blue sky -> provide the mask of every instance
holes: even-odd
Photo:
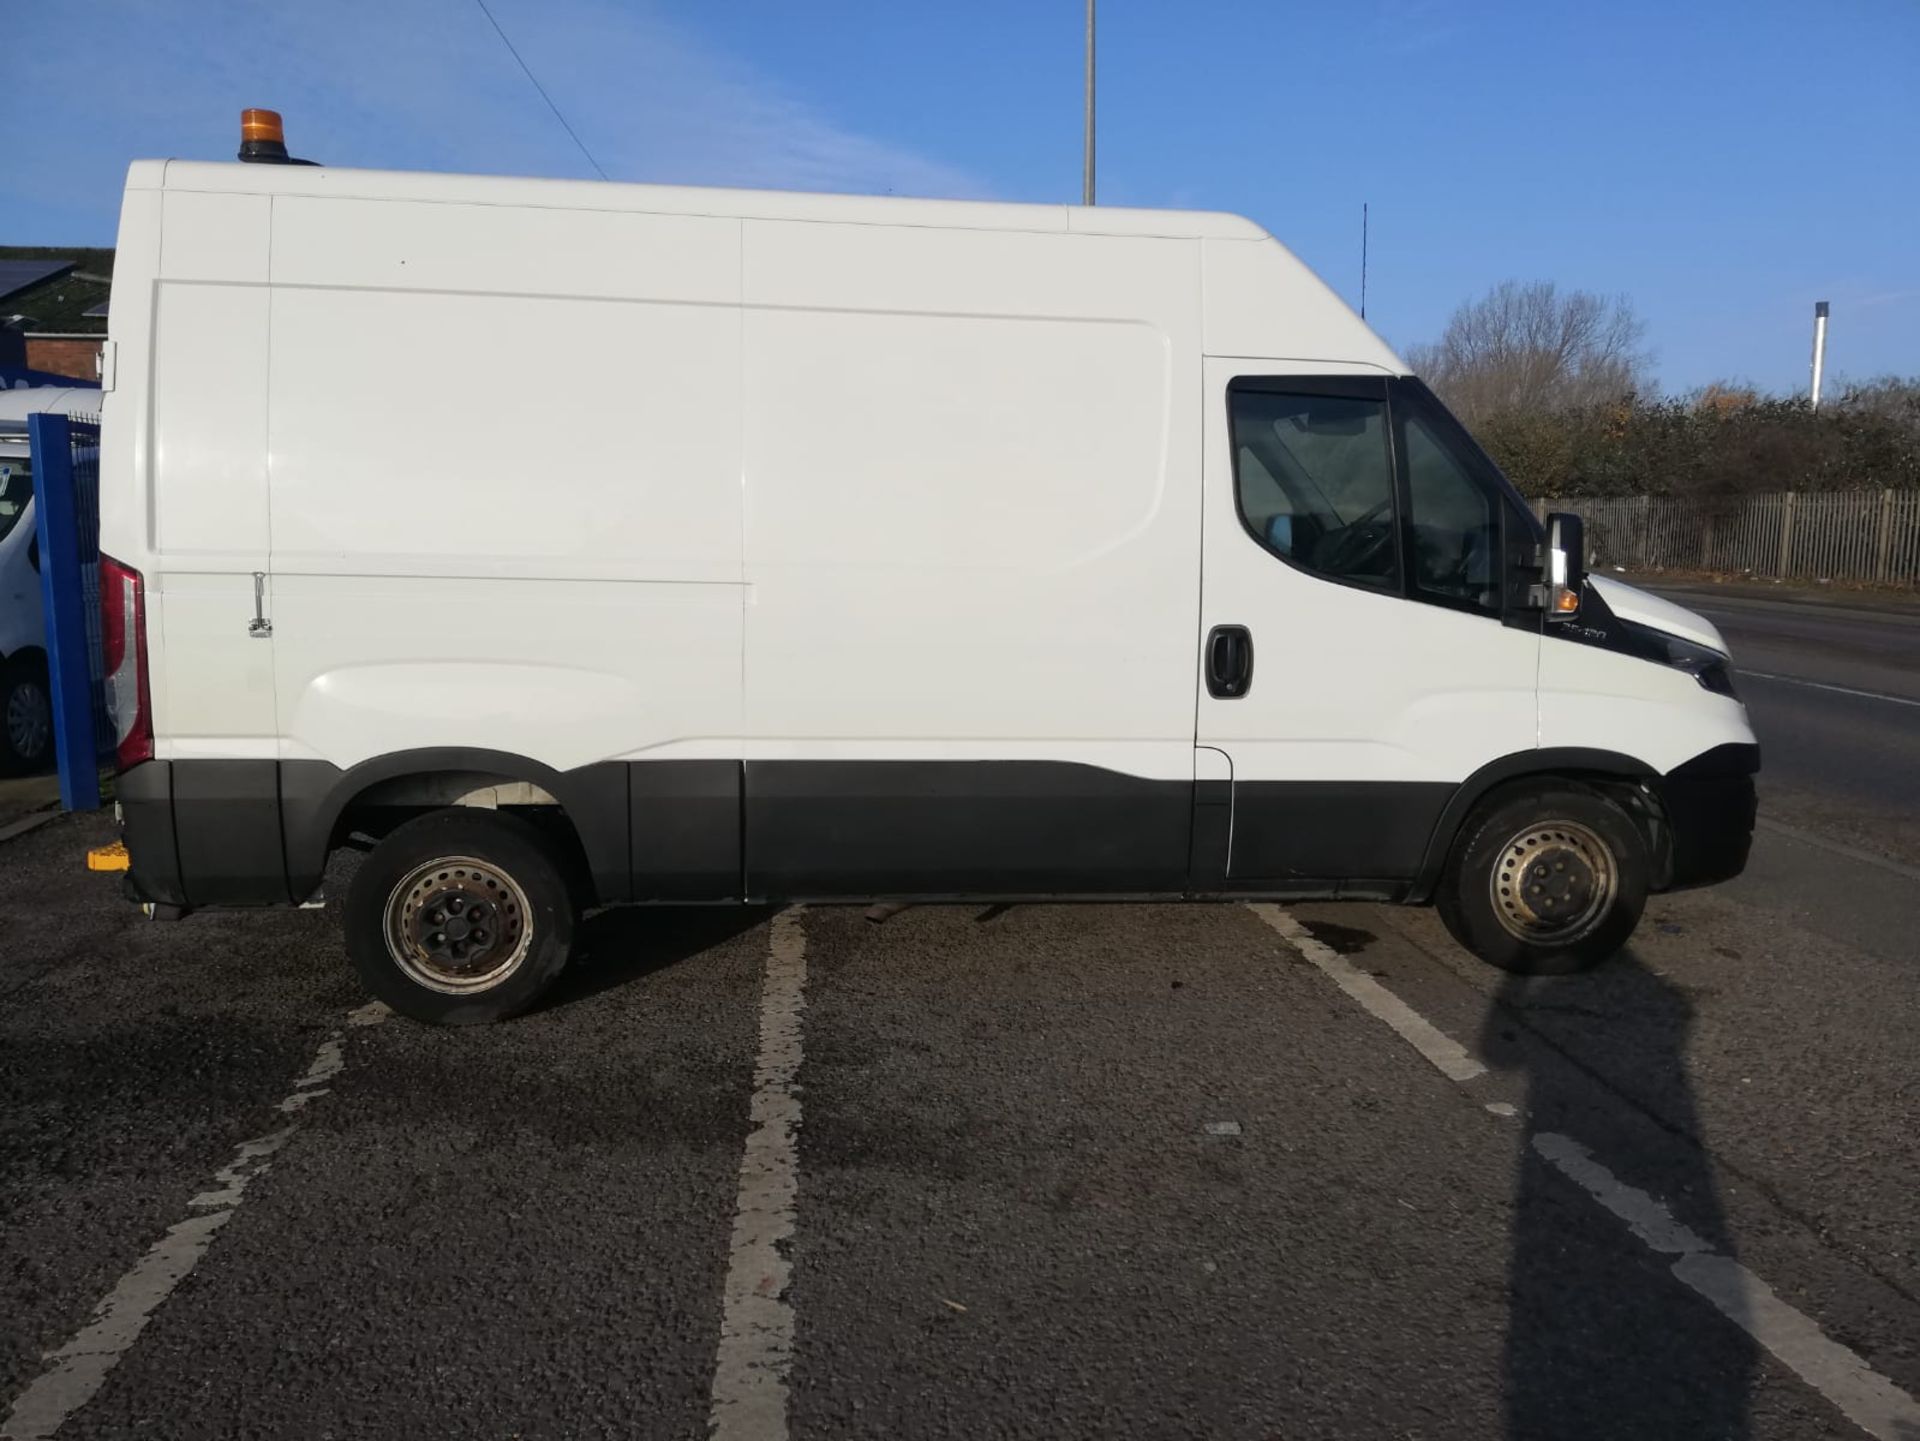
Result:
[[[1788,390],[1805,384],[1812,301],[1833,302],[1830,368],[1845,377],[1920,371],[1920,2],[1900,0],[1474,3],[1470,0],[1102,0],[1100,198],[1112,203],[1233,209],[1264,223],[1351,299],[1358,299],[1360,205],[1373,208],[1368,318],[1398,347],[1434,336],[1460,301],[1508,277],[1627,295],[1646,321],[1660,381],[1675,391],[1730,377]],[[510,36],[614,178],[1070,201],[1079,195],[1081,0],[489,0]],[[296,152],[358,166],[582,176],[586,163],[518,70],[473,0],[92,0],[0,0],[0,31],[10,55],[55,54],[60,62],[12,68],[0,99],[8,156],[0,165],[0,242],[111,244],[124,164],[142,156],[230,157],[242,105],[283,109]]]

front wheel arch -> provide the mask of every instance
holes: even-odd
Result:
[[[1430,903],[1465,822],[1504,789],[1515,784],[1541,785],[1562,782],[1590,786],[1623,807],[1641,829],[1654,869],[1655,889],[1662,889],[1671,854],[1664,817],[1652,787],[1660,773],[1644,762],[1623,753],[1585,747],[1557,747],[1513,753],[1483,765],[1458,786],[1434,826],[1419,869],[1405,899],[1410,904]]]
[[[1586,970],[1624,948],[1639,922],[1652,887],[1652,853],[1635,818],[1599,787],[1550,778],[1502,785],[1471,813],[1458,838],[1434,899],[1444,925],[1458,943],[1489,964],[1522,975],[1559,975]]]

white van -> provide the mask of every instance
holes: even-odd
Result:
[[[89,387],[27,387],[0,390],[0,774],[41,769],[53,760],[53,733],[42,593],[34,511],[28,416],[40,412],[90,417],[99,411],[101,393]]]
[[[310,902],[337,848],[370,848],[346,898],[347,947],[371,991],[413,1017],[488,1020],[528,1007],[562,968],[581,908],[608,903],[911,899],[1349,897],[1438,904],[1459,940],[1495,965],[1536,973],[1592,964],[1626,941],[1648,892],[1737,874],[1751,836],[1758,751],[1713,626],[1655,597],[1581,576],[1576,523],[1556,522],[1557,547],[1462,428],[1337,296],[1260,227],[1231,215],[828,196],[234,164],[138,162],[129,175],[119,236],[103,442],[103,580],[132,894],[162,907]]]

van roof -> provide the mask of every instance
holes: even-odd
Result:
[[[128,173],[127,189],[340,197],[608,211],[620,211],[936,228],[1055,232],[1172,238],[1269,239],[1268,233],[1252,221],[1229,213],[909,198],[355,169],[331,167],[157,160],[134,162]]]

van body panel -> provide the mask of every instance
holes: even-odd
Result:
[[[130,191],[160,186],[169,190],[304,197],[329,200],[358,199],[547,210],[568,214],[602,212],[793,220],[844,225],[877,225],[956,230],[1000,230],[1058,234],[1071,230],[1191,238],[1262,239],[1267,232],[1244,217],[1220,212],[1102,208],[1084,213],[1065,205],[954,200],[420,172],[366,170],[331,166],[278,166],[172,160],[134,162],[127,181]]]
[[[1204,350],[1210,356],[1293,357],[1292,370],[1299,373],[1327,373],[1320,362],[1338,362],[1342,367],[1363,365],[1384,374],[1405,374],[1407,365],[1356,316],[1348,305],[1288,249],[1268,238],[1247,239],[1207,238],[1201,242],[1205,273]]]
[[[740,221],[726,217],[432,202],[419,198],[370,200],[284,195],[274,198],[273,282],[278,285],[352,291],[412,291],[456,295],[537,297],[602,302],[616,300],[733,305],[740,291]],[[494,388],[507,387],[529,356],[493,353],[485,354]],[[587,366],[593,357],[555,353],[539,357],[543,373],[564,375]]]
[[[1665,774],[1721,744],[1757,744],[1743,706],[1736,698],[1707,693],[1690,674],[1675,668],[1578,641],[1550,630],[1541,651],[1540,692],[1542,745],[1554,747],[1614,748],[1631,736],[1635,755],[1654,771]]]
[[[1027,757],[1076,762],[1075,743],[1125,744],[1148,758],[1154,777],[1190,776],[1192,621],[1197,612],[1199,553],[1197,258],[1189,242],[1023,235],[751,224],[746,234],[746,736],[837,759],[858,758],[862,742],[916,741],[1027,746]]]
[[[276,213],[272,485],[277,659],[287,752],[349,768],[387,752],[455,745],[533,756],[561,771],[686,740],[730,739],[740,733],[741,631],[738,223],[689,217],[591,214],[583,218],[506,208],[291,199]],[[503,385],[502,352],[566,361],[568,378],[538,410],[516,414],[505,428],[472,424],[475,409]]]

